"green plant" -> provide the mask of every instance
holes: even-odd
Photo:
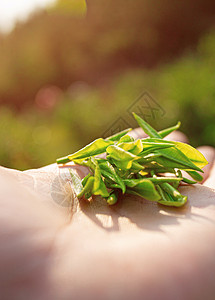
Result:
[[[180,194],[177,188],[181,182],[192,184],[197,182],[183,177],[181,171],[182,170],[201,182],[202,178],[196,171],[203,172],[201,169],[208,163],[203,155],[197,150],[189,145],[180,142],[168,141],[162,139],[173,131],[179,128],[180,122],[175,126],[158,132],[140,117],[134,113],[134,117],[139,125],[150,138],[134,140],[128,133],[130,129],[125,130],[106,139],[100,138],[94,141],[80,150],[65,157],[57,159],[57,164],[64,164],[71,161],[75,164],[88,167],[91,172],[82,180],[70,169],[75,192],[78,198],[84,197],[88,199],[93,195],[99,195],[106,199],[108,204],[112,205],[116,203],[120,193],[134,194],[142,197],[148,200],[155,201],[163,205],[180,207],[186,203],[187,197]],[[160,173],[171,173],[175,176],[164,176]],[[105,158],[100,157],[101,154],[105,154]]]

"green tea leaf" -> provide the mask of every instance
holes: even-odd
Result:
[[[84,197],[86,198],[84,199],[88,199],[92,197],[92,192],[89,192],[85,193]]]
[[[87,181],[91,175],[90,172],[88,175],[83,178],[81,182],[84,188],[84,186],[85,186]]]
[[[124,194],[126,190],[126,189],[125,185],[123,181],[117,173],[117,172],[111,164],[107,161],[105,162],[101,162],[103,163],[99,164],[101,170],[101,174],[105,177],[110,179],[114,182],[118,184]]]
[[[184,143],[178,142],[173,142],[179,150],[191,160],[197,167],[202,168],[208,164],[208,162],[203,155],[203,154],[196,149],[189,145]]]
[[[165,146],[169,145],[169,146],[173,147],[175,146],[173,141],[167,141],[160,138],[145,138],[140,140],[142,141],[144,147],[148,145],[150,146],[154,146],[156,147],[162,145],[160,146]]]
[[[177,202],[183,203],[183,204],[187,201],[187,197],[182,195],[181,194],[180,192],[171,185],[167,183],[161,183],[160,186],[163,190],[171,196],[171,198]]]
[[[154,152],[160,154],[164,157],[182,166],[183,170],[185,167],[187,168],[195,170],[202,172],[202,170],[197,166],[182,152],[177,148],[176,147],[172,148],[169,148],[157,150]],[[159,161],[160,158],[159,157],[156,161],[160,162]],[[180,167],[175,166],[175,168],[179,168],[180,170]],[[170,166],[168,165],[164,165],[168,167]],[[172,167],[171,165],[170,167]]]
[[[69,156],[64,156],[66,157],[58,158],[56,161],[56,163],[59,164],[65,164],[71,161],[68,157]]]
[[[76,164],[90,168],[92,170],[96,169],[95,168],[95,163],[92,161],[93,157],[88,157],[90,158],[82,159],[75,159],[72,161]]]
[[[168,135],[174,131],[179,129],[181,125],[181,124],[180,120],[175,126],[168,128],[158,132],[159,136],[162,138],[166,137]]]
[[[183,178],[175,177],[148,177],[147,179],[154,183],[154,184],[165,183],[163,182],[171,183],[178,182],[182,181]]]
[[[142,139],[143,151],[138,155],[146,155],[146,154],[154,152],[156,150],[163,149],[171,147],[175,147],[175,146],[172,142],[164,141],[160,139],[155,139],[151,138],[153,139]]]
[[[127,171],[125,170],[130,170],[132,166],[132,161],[126,160],[124,160],[122,161],[113,159],[111,160],[114,165],[120,170],[122,170]],[[109,156],[107,156],[107,159],[109,159]]]
[[[133,137],[126,134],[125,136],[124,134],[124,136],[120,138],[119,143],[123,143],[122,142],[124,143],[127,142],[125,143],[129,142],[133,142],[134,140],[134,138]]]
[[[113,146],[109,146],[106,150],[107,152],[114,161],[114,162],[119,168],[124,169],[130,169],[133,161],[139,159],[139,157],[127,151],[126,151],[119,147],[115,145],[111,145]]]
[[[99,138],[78,151],[73,154],[68,155],[68,158],[71,160],[87,158],[91,156],[93,156],[101,154],[105,152],[107,147],[111,145],[113,145],[113,143],[112,141],[108,141],[101,138]]]
[[[119,184],[113,183],[108,183],[105,181],[106,186],[111,189],[120,189],[120,188]]]
[[[96,160],[96,165],[94,177],[94,182],[92,192],[95,195],[101,195],[103,197],[108,197],[109,195],[109,194],[104,183],[102,179],[101,172],[98,162]]]
[[[126,134],[132,130],[132,128],[127,128],[129,129],[126,129],[120,132],[109,137],[104,140],[109,141],[119,141],[123,136],[128,135]]]
[[[133,142],[128,142],[118,143],[120,144],[116,145],[124,150],[129,152],[135,155],[137,155],[143,150],[143,146],[141,140],[139,139]]]
[[[165,167],[162,165],[158,165],[157,163],[153,164],[155,163],[149,163],[149,166],[146,166],[143,171],[149,173],[150,173],[152,169],[155,173],[155,174],[162,173],[170,173],[175,174],[174,166],[173,168],[171,167]]]
[[[179,200],[181,201],[175,201],[175,199],[169,194],[158,185],[156,187],[161,197],[160,201],[159,199],[158,202],[158,203],[166,206],[179,207],[183,206],[186,202],[187,201],[187,197],[185,196],[181,196],[183,197]]]
[[[134,173],[137,173],[144,169],[145,167],[139,163],[135,161],[131,163],[133,164],[132,165],[130,171]]]
[[[94,177],[92,176],[90,176],[86,182],[85,186],[84,187],[80,193],[78,194],[77,195],[78,199],[79,198],[83,197],[85,193],[91,193],[93,188],[94,182]]]
[[[146,168],[144,169],[152,169],[156,172],[162,173],[169,172],[166,170],[170,169],[172,170],[171,173],[174,173],[174,168],[183,169],[181,170],[186,170],[187,168],[188,167],[184,165],[176,162],[165,157],[159,156],[154,159],[156,159],[156,163],[151,162],[153,163],[150,164],[149,162],[148,166],[146,163]]]
[[[139,163],[147,164],[147,163],[151,162],[156,161],[157,158],[161,156],[161,154],[157,153],[149,153],[151,154],[147,154],[147,155],[142,157],[139,159]]]
[[[148,200],[154,201],[158,201],[160,198],[160,196],[156,190],[154,185],[150,180],[144,179],[128,179],[124,181],[127,187],[126,193],[127,192],[128,194],[132,194],[140,196]]]
[[[196,181],[195,181],[188,179],[184,177],[183,176],[183,180],[182,181],[188,184],[195,184],[198,182]]]
[[[107,202],[109,205],[113,205],[117,203],[118,199],[118,191],[115,191],[111,192],[109,197],[107,198]]]
[[[156,130],[150,126],[147,122],[137,115],[138,114],[133,113],[133,115],[135,118],[140,127],[141,127],[146,134],[153,138],[160,138],[160,136]]]
[[[195,180],[199,182],[201,182],[203,180],[203,176],[198,173],[199,172],[188,170],[185,171],[189,174],[187,175],[189,175]]]
[[[179,207],[186,203],[187,197],[181,194],[177,189],[181,181],[191,184],[197,183],[194,181],[183,177],[181,170],[184,170],[196,180],[201,181],[203,177],[195,171],[202,172],[201,168],[205,166],[207,162],[203,155],[197,150],[189,145],[178,142],[173,142],[162,140],[165,136],[179,128],[180,122],[174,126],[158,132],[140,117],[134,113],[134,116],[138,123],[149,136],[149,138],[135,140],[127,134],[130,129],[125,130],[104,140],[101,137],[75,153],[57,160],[57,163],[66,163],[71,160],[76,164],[88,167],[91,172],[81,181],[72,171],[71,175],[75,191],[79,197],[85,196],[87,200],[92,194],[104,197],[109,205],[114,205],[117,201],[119,192],[137,195],[142,197],[148,200],[155,201],[163,205]],[[168,172],[173,174],[173,177],[161,175]],[[97,157],[98,155],[103,153],[107,154],[105,158]],[[109,194],[107,188],[112,190]]]

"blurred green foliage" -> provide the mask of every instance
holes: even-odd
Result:
[[[0,35],[0,164],[22,170],[41,166],[54,162],[56,158],[73,152],[106,132],[119,117],[134,128],[135,124],[128,112],[128,108],[133,105],[140,94],[147,91],[166,114],[162,115],[158,111],[154,117],[150,114],[146,120],[158,130],[174,124],[179,120],[183,121],[181,130],[188,135],[193,146],[204,144],[215,145],[215,83],[214,79],[215,59],[215,33],[206,31],[213,23],[215,11],[215,4],[208,0],[184,1],[158,0],[152,5],[149,0],[128,0],[125,5],[123,0],[89,0],[87,19],[62,13],[64,0],[60,0],[57,4],[61,9],[35,13],[27,23],[17,25],[13,32],[6,36]],[[123,127],[127,127],[124,122]]]
[[[158,129],[175,124],[177,120],[182,120],[182,129],[189,137],[193,145],[207,144],[215,146],[215,85],[214,76],[215,54],[215,34],[211,33],[202,39],[195,54],[190,53],[172,63],[155,70],[146,70],[139,68],[133,69],[113,78],[108,86],[95,87],[79,82],[75,83],[65,92],[59,95],[59,99],[52,108],[43,109],[39,108],[29,109],[18,115],[8,108],[1,108],[0,115],[0,137],[1,141],[0,160],[3,165],[20,169],[40,166],[54,162],[56,158],[73,152],[82,146],[96,138],[102,136],[106,129],[120,116],[133,126],[127,112],[127,108],[132,104],[140,93],[147,90],[166,112],[164,116],[158,115],[154,120],[152,117],[147,120]]]
[[[62,0],[52,3],[48,9],[51,12],[55,12],[58,14],[67,14],[75,16],[83,16],[86,14],[87,8],[86,1],[84,0],[71,0],[69,1],[65,0]]]
[[[83,0],[58,0],[54,10],[53,6],[46,11],[37,12],[25,23],[19,23],[9,35],[0,35],[0,102],[21,109],[32,104],[38,89],[47,84],[53,84],[65,90],[73,82],[77,80],[83,80],[97,85],[130,68],[154,68],[160,63],[169,62],[182,54],[187,47],[194,49],[200,36],[208,30],[214,24],[215,12],[215,2],[210,0],[153,0],[99,0],[87,0],[88,8],[87,17],[74,16],[72,8],[78,1],[83,4]],[[70,10],[68,3],[72,4]],[[65,11],[65,2],[67,6]]]

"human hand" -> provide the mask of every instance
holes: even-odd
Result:
[[[73,196],[72,189],[67,177],[68,169],[64,168],[60,174],[56,164],[36,170],[22,172],[0,168],[0,184],[1,188],[0,203],[0,291],[3,299],[93,299],[97,298],[102,299],[203,299],[214,299],[215,295],[214,279],[215,273],[215,190],[215,178],[214,149],[202,146],[201,150],[210,163],[205,172],[205,180],[202,185],[186,186],[181,187],[179,191],[188,196],[188,202],[183,208],[174,208],[166,207],[129,195],[113,207],[109,207],[101,198],[97,197],[91,202],[78,201]],[[86,169],[77,167],[80,176],[85,176]],[[179,133],[169,139],[184,139]],[[72,210],[72,217],[70,221],[70,214]],[[73,205],[67,205],[71,201]]]

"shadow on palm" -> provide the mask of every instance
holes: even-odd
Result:
[[[99,197],[94,197],[93,201],[89,202],[81,199],[79,203],[81,211],[97,225],[108,231],[119,231],[127,225],[140,228],[138,229],[157,231],[165,232],[164,227],[172,225],[180,225],[181,220],[186,221],[190,220],[191,221],[204,220],[214,222],[213,220],[201,214],[201,212],[197,212],[199,208],[206,209],[215,203],[215,196],[213,191],[210,188],[199,185],[195,187],[185,186],[187,187],[181,187],[181,191],[189,197],[188,202],[186,205],[180,208],[168,207],[152,202],[143,199],[137,196],[126,195],[120,198],[116,205],[109,207],[105,201]]]

